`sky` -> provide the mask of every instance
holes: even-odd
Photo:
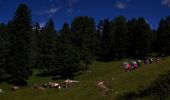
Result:
[[[55,26],[57,30],[61,29],[62,25],[66,22],[70,24],[76,16],[89,16],[95,19],[96,23],[100,20],[107,18],[112,19],[120,15],[122,15],[127,18],[127,20],[131,19],[132,18],[144,17],[154,30],[155,29],[157,28],[161,19],[170,16],[170,0],[0,0],[0,23],[6,23],[11,20],[15,13],[16,9],[19,5],[19,4],[24,3],[28,5],[28,6],[31,10],[32,18],[33,22],[39,22],[41,26],[45,25],[46,22],[51,18],[52,18],[55,24]]]

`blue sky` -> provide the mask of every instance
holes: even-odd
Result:
[[[34,22],[37,21],[42,25],[43,25],[47,22],[49,18],[52,18],[55,24],[57,30],[60,29],[64,22],[71,23],[76,16],[88,16],[93,17],[96,21],[97,22],[101,19],[107,18],[112,19],[116,17],[117,16],[122,15],[129,19],[133,18],[133,17],[137,18],[143,16],[150,24],[152,28],[157,28],[158,25],[161,18],[164,18],[170,15],[170,0],[0,0],[0,22],[7,23],[13,16],[15,12],[15,11],[19,4],[24,3],[28,5],[31,10],[32,14],[32,18]]]

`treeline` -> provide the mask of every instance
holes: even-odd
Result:
[[[51,19],[47,22],[45,26],[41,27],[38,22],[32,23],[31,12],[27,5],[21,4],[16,10],[15,14],[11,20],[6,24],[1,23],[0,26],[0,79],[8,76],[11,83],[12,82],[25,83],[27,79],[31,76],[34,68],[42,69],[46,73],[67,78],[73,77],[75,73],[79,72],[79,71],[88,69],[88,65],[92,63],[95,60],[109,61],[113,60],[117,60],[121,59],[125,57],[134,58],[142,58],[148,56],[168,56],[170,52],[170,17],[161,20],[159,26],[157,30],[152,30],[150,26],[143,17],[137,18],[133,18],[129,20],[122,16],[118,16],[112,20],[106,19],[100,21],[97,24],[93,18],[86,16],[80,16],[75,18],[70,25],[68,23],[64,23],[62,29],[57,31],[55,28],[53,20]]]

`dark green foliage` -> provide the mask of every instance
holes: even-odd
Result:
[[[78,49],[77,53],[78,51],[80,54],[81,60],[85,67],[86,70],[87,68],[87,64],[89,64],[93,61],[95,53],[96,46],[97,40],[97,36],[95,28],[95,23],[93,19],[89,17],[83,17],[79,16],[81,17],[76,17],[73,21],[71,25],[71,40],[75,47],[76,46]]]
[[[38,21],[37,24],[36,22],[34,26],[33,24],[33,30],[30,35],[30,40],[31,38],[30,42],[31,40],[30,47],[30,55],[29,53],[30,57],[30,63],[33,68],[37,68],[38,67],[36,63],[37,63],[38,57],[38,48],[39,50],[38,46],[39,34],[40,34],[39,30],[40,32],[40,27]]]
[[[151,29],[149,25],[145,20],[144,18],[139,18],[138,20],[134,19],[133,19],[128,22],[129,37],[128,41],[129,39],[129,47],[128,45],[129,56],[135,57],[136,58],[143,57],[147,56],[150,51],[151,47],[150,48],[151,42],[151,34],[152,36],[151,32],[152,33]]]
[[[128,42],[129,43],[128,46],[128,56],[130,57],[132,57],[130,56],[135,57],[135,50],[134,45],[134,41],[136,41],[135,32],[137,23],[137,19],[133,18],[134,19],[129,20],[127,24],[128,28],[128,33],[129,37]]]
[[[63,27],[60,33],[61,33],[60,36],[57,37],[56,48],[56,68],[58,75],[59,75],[64,78],[69,78],[73,77],[75,73],[79,71],[81,66],[80,61],[80,56],[78,51],[77,53],[78,49],[75,46],[71,44],[70,31],[69,25],[66,22],[63,26]]]
[[[38,22],[37,21],[33,27],[33,31],[31,37],[32,35],[32,44],[31,45],[32,49],[31,47],[32,51],[32,60],[31,58],[32,62],[33,68],[37,68],[41,69],[41,65],[42,67],[40,58],[41,56],[41,55],[40,51],[41,53],[41,48],[40,47],[42,38],[41,35],[41,31],[39,30],[41,30],[40,26]]]
[[[150,38],[151,38],[150,41],[151,45],[150,43],[150,50],[149,54],[151,54],[151,56],[156,56],[156,48],[155,50],[156,42],[156,37],[157,35],[156,30],[152,30]]]
[[[107,19],[106,18],[103,22],[102,36],[101,39],[101,53],[102,59],[107,61],[110,60],[114,59],[115,57],[115,32],[114,27],[112,22],[111,22]]]
[[[8,67],[9,72],[11,75],[13,81],[22,81],[28,79],[28,77],[32,74],[32,70],[30,62],[30,46],[31,40],[30,38],[32,30],[31,14],[29,9],[26,4],[21,4],[17,9],[15,15],[11,21],[8,26],[10,38],[10,58],[8,64],[9,62],[9,69]]]
[[[156,51],[160,54],[158,55],[162,54],[165,55],[169,55],[170,51],[170,17],[165,18],[167,19],[162,19],[160,22],[157,32],[157,35],[155,47]]]
[[[100,57],[102,57],[101,55],[102,51],[101,50],[102,46],[101,48],[102,44],[102,38],[103,26],[103,22],[104,21],[100,20],[97,26],[96,33],[96,44],[95,48],[96,46],[95,51],[96,60],[98,60],[103,59]]]
[[[0,46],[1,44],[0,53],[0,60],[1,58],[0,63],[0,77],[2,77],[5,73],[6,75],[6,70],[5,67],[6,69],[5,63],[6,65],[5,60],[6,60],[4,56],[5,56],[4,54],[4,50],[3,46],[4,48],[4,44],[1,37],[0,40]]]
[[[64,23],[64,24],[60,32],[61,36],[61,37],[66,38],[70,40],[71,38],[71,31],[69,27],[69,24],[68,23]]]
[[[135,34],[136,32],[135,38],[136,36],[136,41],[134,41],[135,45],[134,44],[135,48],[136,51],[135,52],[137,56],[141,57],[143,56],[147,56],[150,48],[150,41],[151,37],[150,39],[151,34],[151,30],[150,25],[146,22],[144,18],[139,18],[137,24]]]
[[[115,31],[115,46],[116,58],[120,59],[127,56],[128,42],[128,37],[129,39],[128,34],[128,30],[127,23],[126,19],[122,16],[118,16],[120,17],[115,18],[113,22],[114,23]]]
[[[41,38],[40,45],[40,58],[41,62],[40,60],[40,65],[42,65],[41,67],[47,70],[47,72],[53,71],[52,70],[54,67],[55,69],[55,51],[56,39],[56,35],[55,35],[56,33],[54,28],[54,24],[51,18],[48,23],[46,25],[42,30],[40,40]]]
[[[9,43],[8,40],[9,42],[8,37],[9,37],[7,33],[7,29],[6,25],[2,24],[0,24],[0,78],[2,78],[6,76],[7,74],[7,61],[9,50]]]
[[[64,78],[70,78],[74,76],[74,74],[80,70],[80,66],[81,66],[80,62],[80,58],[79,54],[76,49],[78,48],[76,48],[69,43],[67,43],[64,39],[60,41],[61,43],[59,46],[58,44],[58,48],[56,56],[57,58],[56,57],[57,61],[56,59],[57,65],[56,63],[57,69],[56,67],[57,71],[57,74]]]

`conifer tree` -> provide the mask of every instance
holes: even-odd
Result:
[[[51,18],[46,24],[46,26],[42,29],[41,36],[41,46],[40,44],[41,52],[41,57],[40,57],[43,68],[47,70],[47,72],[49,72],[53,70],[54,67],[55,69],[55,50],[56,46],[55,48],[56,42],[56,32],[54,28],[54,24]]]
[[[170,17],[168,17],[166,18],[161,20],[159,26],[157,30],[157,36],[156,41],[157,41],[155,45],[155,49],[157,49],[157,52],[162,55],[169,55],[170,49]]]
[[[128,37],[129,39],[128,35],[128,31],[127,22],[125,18],[126,17],[120,16],[119,16],[115,18],[113,22],[114,23],[115,31],[115,45],[116,51],[115,49],[116,54],[116,58],[120,59],[127,56],[128,44]]]
[[[103,28],[101,38],[101,55],[103,59],[103,60],[110,61],[108,60],[113,60],[115,57],[115,32],[113,24],[113,22],[112,22],[107,19],[106,18],[103,22]]]
[[[81,66],[80,61],[80,56],[78,52],[76,51],[78,51],[77,47],[74,46],[71,41],[70,34],[71,36],[70,32],[71,32],[68,24],[66,23],[65,23],[62,28],[60,32],[60,36],[58,36],[56,44],[56,67],[58,75],[60,75],[60,76],[65,78],[69,78],[73,77],[76,72],[80,71]]]
[[[95,50],[96,42],[96,29],[94,20],[92,18],[85,16],[86,17],[79,16],[81,17],[76,17],[73,21],[71,25],[71,33],[72,35],[71,36],[72,42],[78,49],[77,53],[78,51],[80,54],[81,60],[84,65],[84,69],[87,69],[87,65],[92,63],[92,62],[94,59]]]
[[[134,44],[135,42],[134,46],[135,54],[137,57],[141,57],[148,56],[150,49],[151,39],[151,35],[152,31],[150,27],[150,26],[143,17],[142,17],[138,19],[135,31],[134,39],[135,38]]]
[[[15,82],[23,85],[24,83],[25,85],[25,80],[32,74],[32,70],[30,60],[30,46],[31,40],[30,38],[32,30],[32,26],[31,13],[28,7],[24,4],[20,4],[16,11],[16,12],[13,18],[10,22],[9,24],[10,44],[10,55],[9,64],[9,68],[8,68],[12,78],[12,81],[16,81]]]
[[[4,24],[0,24],[0,78],[4,78],[8,73],[7,72],[7,64],[8,66],[7,62],[8,64],[7,60],[9,56],[8,57],[9,51],[9,42],[7,41],[9,41],[8,37],[9,37],[7,33],[7,26]]]

